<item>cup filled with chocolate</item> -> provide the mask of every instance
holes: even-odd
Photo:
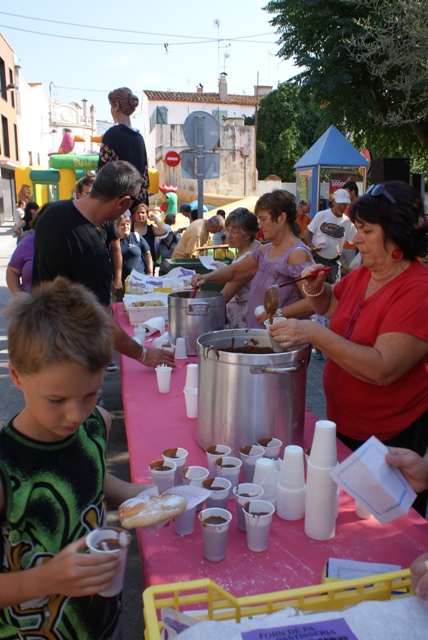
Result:
[[[98,594],[105,597],[111,597],[120,593],[123,587],[128,549],[131,539],[130,533],[120,528],[106,526],[91,531],[86,537],[86,545],[90,554],[113,554],[120,558],[120,564],[117,572],[109,588]]]
[[[225,509],[217,508],[208,508],[201,511],[199,516],[202,532],[204,548],[204,555],[207,560],[213,562],[220,562],[225,558],[227,541],[229,526],[232,516],[230,512]]]

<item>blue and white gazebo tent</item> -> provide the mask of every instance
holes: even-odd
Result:
[[[365,191],[368,169],[371,165],[350,142],[332,125],[325,132],[303,156],[296,164],[297,201],[307,199],[311,201],[311,218],[320,210],[328,208],[333,192],[349,180],[357,183],[360,194]]]

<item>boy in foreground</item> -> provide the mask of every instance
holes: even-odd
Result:
[[[85,536],[92,530],[106,524],[107,504],[113,508],[145,489],[149,485],[132,485],[106,473],[106,446],[111,419],[106,411],[96,406],[98,390],[102,383],[104,369],[111,360],[112,331],[110,318],[96,300],[94,295],[81,285],[59,277],[52,282],[43,283],[30,294],[20,294],[11,301],[6,311],[9,321],[8,342],[10,359],[9,370],[13,382],[24,394],[25,408],[0,431],[0,638],[23,638],[111,640],[120,638],[118,597],[105,598],[95,594],[108,588],[116,573],[118,562],[116,558],[105,560],[103,556],[85,553]]]

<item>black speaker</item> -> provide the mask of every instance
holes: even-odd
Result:
[[[422,197],[423,199],[424,195],[424,174],[411,174],[410,184],[416,189],[418,190]]]
[[[408,184],[410,183],[410,158],[376,158],[372,160],[370,173],[371,183],[376,184],[391,180],[397,180],[405,182]]]

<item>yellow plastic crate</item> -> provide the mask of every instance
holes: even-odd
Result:
[[[314,612],[318,611],[339,610],[366,600],[388,600],[413,594],[410,579],[410,569],[350,580],[342,580],[301,588],[237,598],[209,579],[199,580],[148,587],[143,593],[143,599],[145,627],[145,640],[161,640],[161,630],[160,613],[162,608],[169,607],[184,613],[191,611],[191,615],[200,620],[233,620],[239,622],[246,617],[278,611],[287,607],[294,607],[304,611]],[[201,614],[195,615],[197,609],[201,609]]]

